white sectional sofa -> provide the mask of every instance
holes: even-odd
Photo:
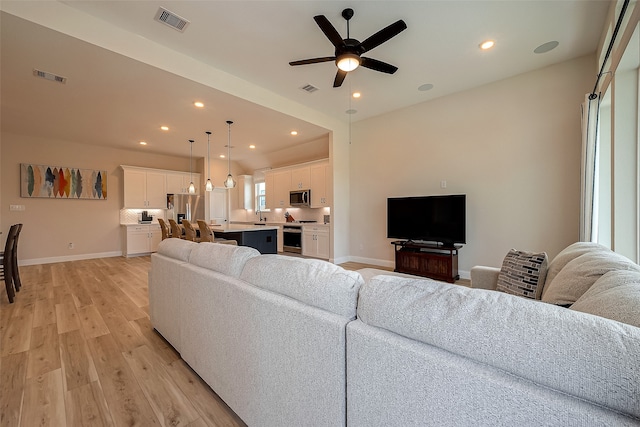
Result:
[[[584,306],[600,309],[621,297],[612,294],[620,284],[634,309],[620,309],[626,323],[596,315],[485,289],[474,289],[428,280],[384,275],[371,277],[371,271],[365,271],[366,284],[361,275],[323,261],[259,254],[251,248],[166,239],[153,257],[149,280],[151,324],[180,352],[182,357],[249,426],[525,426],[640,425],[640,269],[625,264],[614,254],[601,251],[617,265],[599,276],[613,275],[598,289],[584,291],[594,293]],[[561,278],[559,263],[569,264],[568,255],[548,267]],[[487,284],[494,271],[480,268],[480,282]]]

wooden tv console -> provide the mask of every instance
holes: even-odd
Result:
[[[391,242],[395,247],[395,267],[394,271],[404,273],[421,276],[452,283],[459,279],[458,268],[458,251],[462,245],[445,246],[433,244],[425,244],[403,241],[395,241]]]

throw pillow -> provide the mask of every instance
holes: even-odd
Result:
[[[538,253],[519,251],[512,248],[506,256],[504,260],[498,277],[497,290],[510,294],[535,299],[540,299],[545,281],[547,270],[548,258],[546,252]]]
[[[601,277],[572,305],[570,309],[599,316],[640,327],[640,285],[640,271],[612,271],[605,274]]]
[[[601,276],[610,271],[623,270],[640,271],[640,267],[625,257],[612,251],[597,251],[583,254],[569,262],[566,265],[554,278],[545,285],[545,289],[542,298],[543,302],[559,305],[574,304]]]

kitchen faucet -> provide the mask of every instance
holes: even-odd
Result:
[[[258,209],[256,213],[257,214],[259,215],[259,220],[260,222],[265,221],[266,221],[266,216],[263,220],[262,215],[262,211]]]

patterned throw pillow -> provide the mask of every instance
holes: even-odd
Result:
[[[546,252],[538,253],[519,251],[512,249],[506,256],[504,260],[498,277],[497,290],[510,294],[539,300],[541,296],[544,285],[547,272],[548,258]]]

